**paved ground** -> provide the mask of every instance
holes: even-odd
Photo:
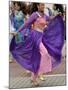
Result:
[[[26,73],[25,69],[20,66],[19,64],[14,61],[15,62],[13,62],[9,64],[10,78],[9,77],[10,81],[9,88],[17,88],[15,89],[20,88],[31,88],[32,86],[30,78],[30,72],[29,74],[27,73]],[[62,85],[60,86],[65,85],[66,85],[66,67],[65,63],[66,65],[65,58],[65,47],[64,45],[63,52],[62,63],[54,70],[51,72],[46,74],[45,77],[45,81],[40,81],[40,85],[38,86],[42,87],[45,86],[43,87],[54,86]]]

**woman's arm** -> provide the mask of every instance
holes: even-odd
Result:
[[[31,26],[32,23],[37,19],[38,15],[34,12],[24,24],[24,25],[21,26],[18,31],[19,32],[26,28],[29,28],[27,27]]]

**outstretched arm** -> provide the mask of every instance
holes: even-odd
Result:
[[[34,12],[24,24],[24,25],[21,26],[18,31],[19,32],[26,28],[29,28],[27,27],[31,26],[32,23],[37,19],[38,15]]]

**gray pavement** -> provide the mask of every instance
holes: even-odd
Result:
[[[30,75],[31,77],[30,73],[26,73],[25,69],[23,68],[15,62],[11,63],[10,64],[10,78],[9,82],[10,80],[9,84],[9,88],[31,88],[32,86],[31,80],[30,79]],[[61,86],[66,85],[66,74],[65,65],[65,61],[63,61],[56,69],[51,72],[46,74],[45,77],[45,81],[40,81],[40,83],[39,87],[43,87],[54,86]]]
[[[9,88],[15,89],[16,87],[16,89],[23,88],[32,88],[33,87],[31,82],[30,77],[31,76],[30,73],[26,73],[26,70],[20,66],[17,62],[13,61],[12,63],[9,63],[9,77],[10,75],[9,80]],[[62,61],[60,65],[51,72],[46,74],[45,77],[45,81],[39,81],[40,83],[39,87],[43,87],[56,86],[61,86],[66,85],[66,65],[65,54],[66,56],[65,51],[65,44],[64,47],[62,51],[62,55],[63,53],[62,57]]]

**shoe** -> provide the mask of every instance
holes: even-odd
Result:
[[[44,81],[45,80],[44,75],[40,75],[39,78],[40,80]]]
[[[39,82],[36,80],[31,79],[32,86],[39,86]]]
[[[32,86],[35,86],[33,87],[38,86],[39,86],[39,83],[36,81],[32,81]]]

